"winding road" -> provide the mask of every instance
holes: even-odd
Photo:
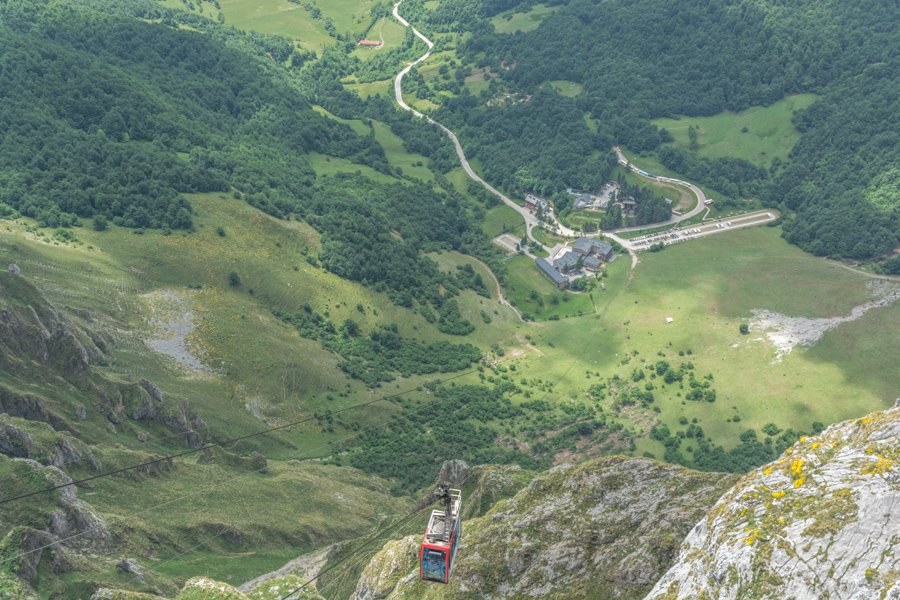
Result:
[[[431,56],[434,43],[414,27],[398,13],[403,0],[399,0],[393,5],[392,12],[395,19],[404,27],[410,28],[416,37],[423,41],[428,48],[427,52],[400,71],[394,80],[394,93],[397,104],[404,110],[441,129],[453,143],[456,153],[467,176],[495,195],[503,202],[522,216],[526,225],[526,234],[529,241],[540,246],[552,254],[561,251],[561,245],[549,248],[536,239],[533,233],[534,228],[540,226],[542,222],[537,216],[502,193],[479,176],[470,165],[458,137],[447,127],[409,105],[403,98],[402,85],[403,78],[413,69]],[[629,162],[618,147],[614,147],[618,162],[636,174],[651,181],[669,184],[686,188],[697,198],[697,203],[690,211],[661,222],[588,234],[587,237],[604,236],[616,242],[628,252],[631,257],[631,269],[638,265],[638,249],[635,243],[616,234],[657,228],[676,224],[691,219],[707,209],[705,193],[697,186],[689,182],[669,177],[648,175]],[[559,235],[572,238],[581,237],[581,233],[562,224],[550,213],[550,225]],[[512,307],[500,293],[500,303]]]
[[[432,41],[425,36],[399,14],[400,0],[394,4],[392,12],[394,17],[402,26],[411,28],[415,36],[422,40],[428,46],[428,51],[401,71],[394,79],[394,93],[397,104],[403,109],[439,128],[447,135],[454,145],[456,153],[467,176],[501,199],[504,203],[522,216],[526,225],[526,234],[530,241],[543,246],[533,235],[533,229],[540,224],[540,220],[528,210],[513,201],[481,178],[471,167],[458,138],[450,129],[407,104],[403,97],[402,88],[403,78],[415,67],[429,58],[434,45]],[[567,228],[561,228],[563,235],[577,236],[576,232]]]

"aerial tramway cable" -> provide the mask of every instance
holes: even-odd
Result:
[[[350,561],[353,557],[379,540],[383,535],[396,529],[432,506],[431,502],[411,512],[378,531],[368,536],[368,541],[334,564],[318,573],[299,586],[291,590],[278,600],[288,600],[294,595],[305,589],[311,584],[327,573]],[[353,568],[359,565],[364,560],[369,558],[365,555],[360,555],[359,559],[347,565],[332,582],[340,579],[340,575],[347,573]],[[557,381],[558,384],[565,378],[579,360],[575,359]],[[509,448],[502,445],[498,451],[485,464],[489,464]],[[456,485],[461,488],[474,473],[471,469]],[[541,398],[542,401],[550,393],[548,389]],[[322,589],[331,584],[330,582],[325,584]]]
[[[124,517],[130,519],[176,503],[199,494],[210,491],[234,481],[244,479],[262,471],[268,467],[261,468],[236,477],[232,477],[220,482],[181,496],[141,510]],[[0,565],[80,537],[99,528],[99,526],[93,526],[74,534],[4,559],[0,560]],[[311,455],[317,450],[340,443],[346,442],[374,429],[381,427],[391,419],[393,415],[377,423],[341,439],[327,442],[289,459],[297,460],[304,458],[304,454]],[[349,407],[346,410],[360,406],[405,395],[417,390],[419,388],[411,388],[375,400]],[[441,383],[469,374],[477,372],[477,368],[469,371],[453,375],[440,380]],[[451,412],[455,412],[466,406],[471,400],[463,403]],[[400,440],[392,439],[381,446],[388,446]],[[430,408],[431,402],[422,404],[418,409]],[[78,483],[78,481],[53,488],[57,489]],[[500,363],[505,362],[512,359],[508,358],[497,362]],[[219,536],[213,536],[209,541]]]
[[[207,443],[197,448],[188,449],[183,451],[156,458],[136,464],[116,469],[69,482],[52,486],[6,498],[0,499],[0,505],[61,489],[70,486],[74,486],[168,461],[177,458],[197,453],[210,448],[232,445],[238,442],[275,432],[289,429],[302,424],[317,420],[316,415],[223,441]],[[417,390],[417,387],[337,409],[332,411],[332,416],[402,396]],[[479,369],[472,369],[438,380],[442,383],[475,373]],[[497,362],[505,362],[512,359],[508,358]]]

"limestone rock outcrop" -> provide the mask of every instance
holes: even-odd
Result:
[[[865,600],[878,598],[900,599],[900,406],[862,418],[837,424],[817,436],[801,439],[777,461],[746,475],[725,494],[684,540],[677,560],[649,594],[648,600],[714,598],[723,600],[800,598]]]

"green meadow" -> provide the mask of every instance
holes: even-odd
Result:
[[[742,158],[760,166],[768,167],[774,158],[785,159],[801,135],[793,126],[791,119],[794,113],[812,104],[818,97],[813,94],[800,94],[787,97],[767,107],[754,106],[737,113],[725,112],[709,117],[682,117],[675,119],[657,119],[652,123],[671,132],[675,145],[689,148],[689,126],[697,129],[698,154],[712,159],[724,157]]]
[[[536,4],[525,12],[516,12],[513,10],[503,12],[490,19],[497,33],[510,33],[531,31],[537,28],[543,20],[558,9],[558,7],[551,7],[541,4]]]
[[[554,80],[549,82],[549,85],[562,96],[571,97],[575,97],[581,94],[584,88],[583,85],[577,82],[565,80]]]
[[[680,386],[657,386],[655,410],[631,410],[624,416],[639,436],[659,421],[678,431],[681,418],[697,418],[707,435],[727,448],[736,444],[738,435],[749,428],[758,430],[768,422],[808,432],[815,420],[825,424],[861,415],[891,404],[900,384],[900,377],[890,363],[900,349],[897,338],[878,334],[896,322],[898,306],[873,310],[864,317],[831,330],[810,348],[798,347],[777,362],[775,350],[762,331],[742,337],[737,326],[750,319],[752,309],[766,309],[794,317],[817,318],[843,316],[870,298],[867,276],[849,271],[834,263],[814,258],[782,241],[776,228],[760,227],[673,246],[659,253],[643,253],[636,271],[628,278],[626,260],[613,262],[604,292],[594,290],[594,313],[583,317],[541,322],[533,326],[553,347],[540,346],[540,359],[531,358],[523,373],[562,378],[556,396],[584,398],[592,379],[617,373],[625,379],[634,370],[663,359],[675,365],[691,361],[698,376],[712,374],[718,397],[714,403],[687,401]],[[534,310],[539,318],[547,318],[551,311],[538,311],[530,289],[545,300],[558,293],[524,256],[509,260],[508,297],[524,310]],[[662,457],[662,445],[644,437],[637,448]],[[562,311],[579,301],[572,299],[557,305]]]
[[[525,237],[525,222],[520,214],[505,204],[501,204],[488,210],[482,222],[482,229],[486,235],[493,238],[503,233],[510,233],[519,238]]]

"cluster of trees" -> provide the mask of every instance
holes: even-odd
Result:
[[[385,292],[399,305],[411,307],[418,302],[427,318],[431,314],[429,305],[438,310],[442,324],[448,333],[465,334],[471,325],[462,325],[456,305],[448,302],[460,289],[472,286],[478,292],[484,292],[484,281],[466,272],[444,273],[423,253],[450,249],[489,256],[495,253],[473,227],[459,199],[437,191],[430,185],[384,184],[375,182],[361,175],[341,174],[318,181],[306,199],[293,208],[297,214],[324,234],[319,258],[323,266],[341,276]]]
[[[523,415],[523,409],[511,402],[506,396],[509,386],[494,386],[465,385],[449,387],[429,386],[434,397],[417,403],[411,402],[390,423],[386,429],[376,428],[366,431],[349,443],[347,450],[349,464],[361,469],[396,481],[399,488],[405,491],[415,490],[434,480],[444,460],[460,459],[472,464],[492,463],[497,464],[517,463],[526,468],[534,468],[539,464],[535,459],[511,446],[507,450],[496,444],[497,432],[489,424],[502,424]]]
[[[637,152],[656,149],[671,137],[651,124],[649,118],[677,115],[706,115],[772,103],[793,92],[817,92],[822,98],[794,120],[803,135],[787,163],[768,171],[738,159],[706,160],[692,152],[668,148],[660,150],[662,164],[725,193],[724,201],[755,197],[797,215],[785,222],[785,238],[813,253],[835,257],[870,258],[889,253],[900,243],[900,211],[895,194],[884,194],[880,182],[900,160],[900,95],[895,92],[900,71],[900,41],[885,24],[897,22],[897,5],[889,0],[878,0],[862,8],[836,0],[804,0],[787,4],[646,0],[624,3],[571,0],[549,15],[536,31],[497,35],[486,19],[498,9],[494,2],[469,0],[429,18],[431,27],[452,31],[460,18],[477,20],[458,52],[468,65],[489,66],[498,77],[486,99],[463,97],[447,105],[445,118],[456,126],[472,122],[479,130],[491,125],[498,141],[483,142],[463,129],[465,142],[481,152],[486,174],[496,182],[515,189],[515,175],[486,160],[485,154],[519,156],[508,151],[534,145],[533,130],[542,131],[545,125],[578,127],[587,112],[598,126],[597,140],[614,140]],[[505,93],[519,99],[548,92],[546,82],[563,79],[581,83],[585,90],[574,100],[559,98],[550,102],[575,104],[571,113],[532,111],[529,126],[502,128],[500,124],[514,124],[523,109],[516,103],[503,106],[495,101]],[[563,169],[552,169],[553,157],[568,157],[565,147],[585,149],[579,136],[567,140],[549,137],[554,155],[536,156],[523,174],[550,188],[579,184]],[[872,200],[894,198],[887,203]]]
[[[702,427],[697,424],[697,418],[690,425],[684,417],[681,425],[687,425],[686,429],[677,431],[673,434],[668,426],[663,424],[652,428],[650,436],[665,445],[665,460],[700,470],[707,471],[745,472],[775,459],[806,433],[788,428],[784,430],[771,423],[763,427],[764,440],[761,442],[756,431],[749,429],[740,434],[740,444],[729,450],[709,442]],[[812,434],[820,433],[825,427],[820,423],[812,423]],[[682,450],[682,444],[689,444],[694,443]]]
[[[551,90],[543,89],[528,95],[514,95],[504,98],[504,106],[487,105],[478,98],[466,93],[444,102],[436,117],[460,135],[469,156],[479,161],[487,178],[506,189],[520,191],[530,191],[546,196],[562,192],[568,187],[596,189],[609,178],[617,162],[610,150],[613,141],[610,136],[592,131],[584,119],[584,112],[574,99],[561,97]]]
[[[710,159],[700,156],[694,152],[686,151],[673,146],[665,146],[659,149],[658,155],[661,163],[666,167],[684,176],[690,180],[704,182],[725,194],[722,201],[727,198],[734,199],[756,197],[763,191],[763,185],[769,177],[768,171],[743,159],[723,157],[725,158]]]
[[[375,387],[385,382],[394,380],[397,375],[404,377],[415,375],[450,372],[463,370],[481,358],[481,352],[472,344],[451,344],[447,342],[438,342],[427,344],[401,336],[396,325],[384,326],[366,335],[355,321],[348,319],[337,325],[307,305],[298,313],[275,312],[277,317],[293,325],[302,337],[319,341],[327,348],[343,357],[338,366],[351,377],[361,380],[369,386]]]

